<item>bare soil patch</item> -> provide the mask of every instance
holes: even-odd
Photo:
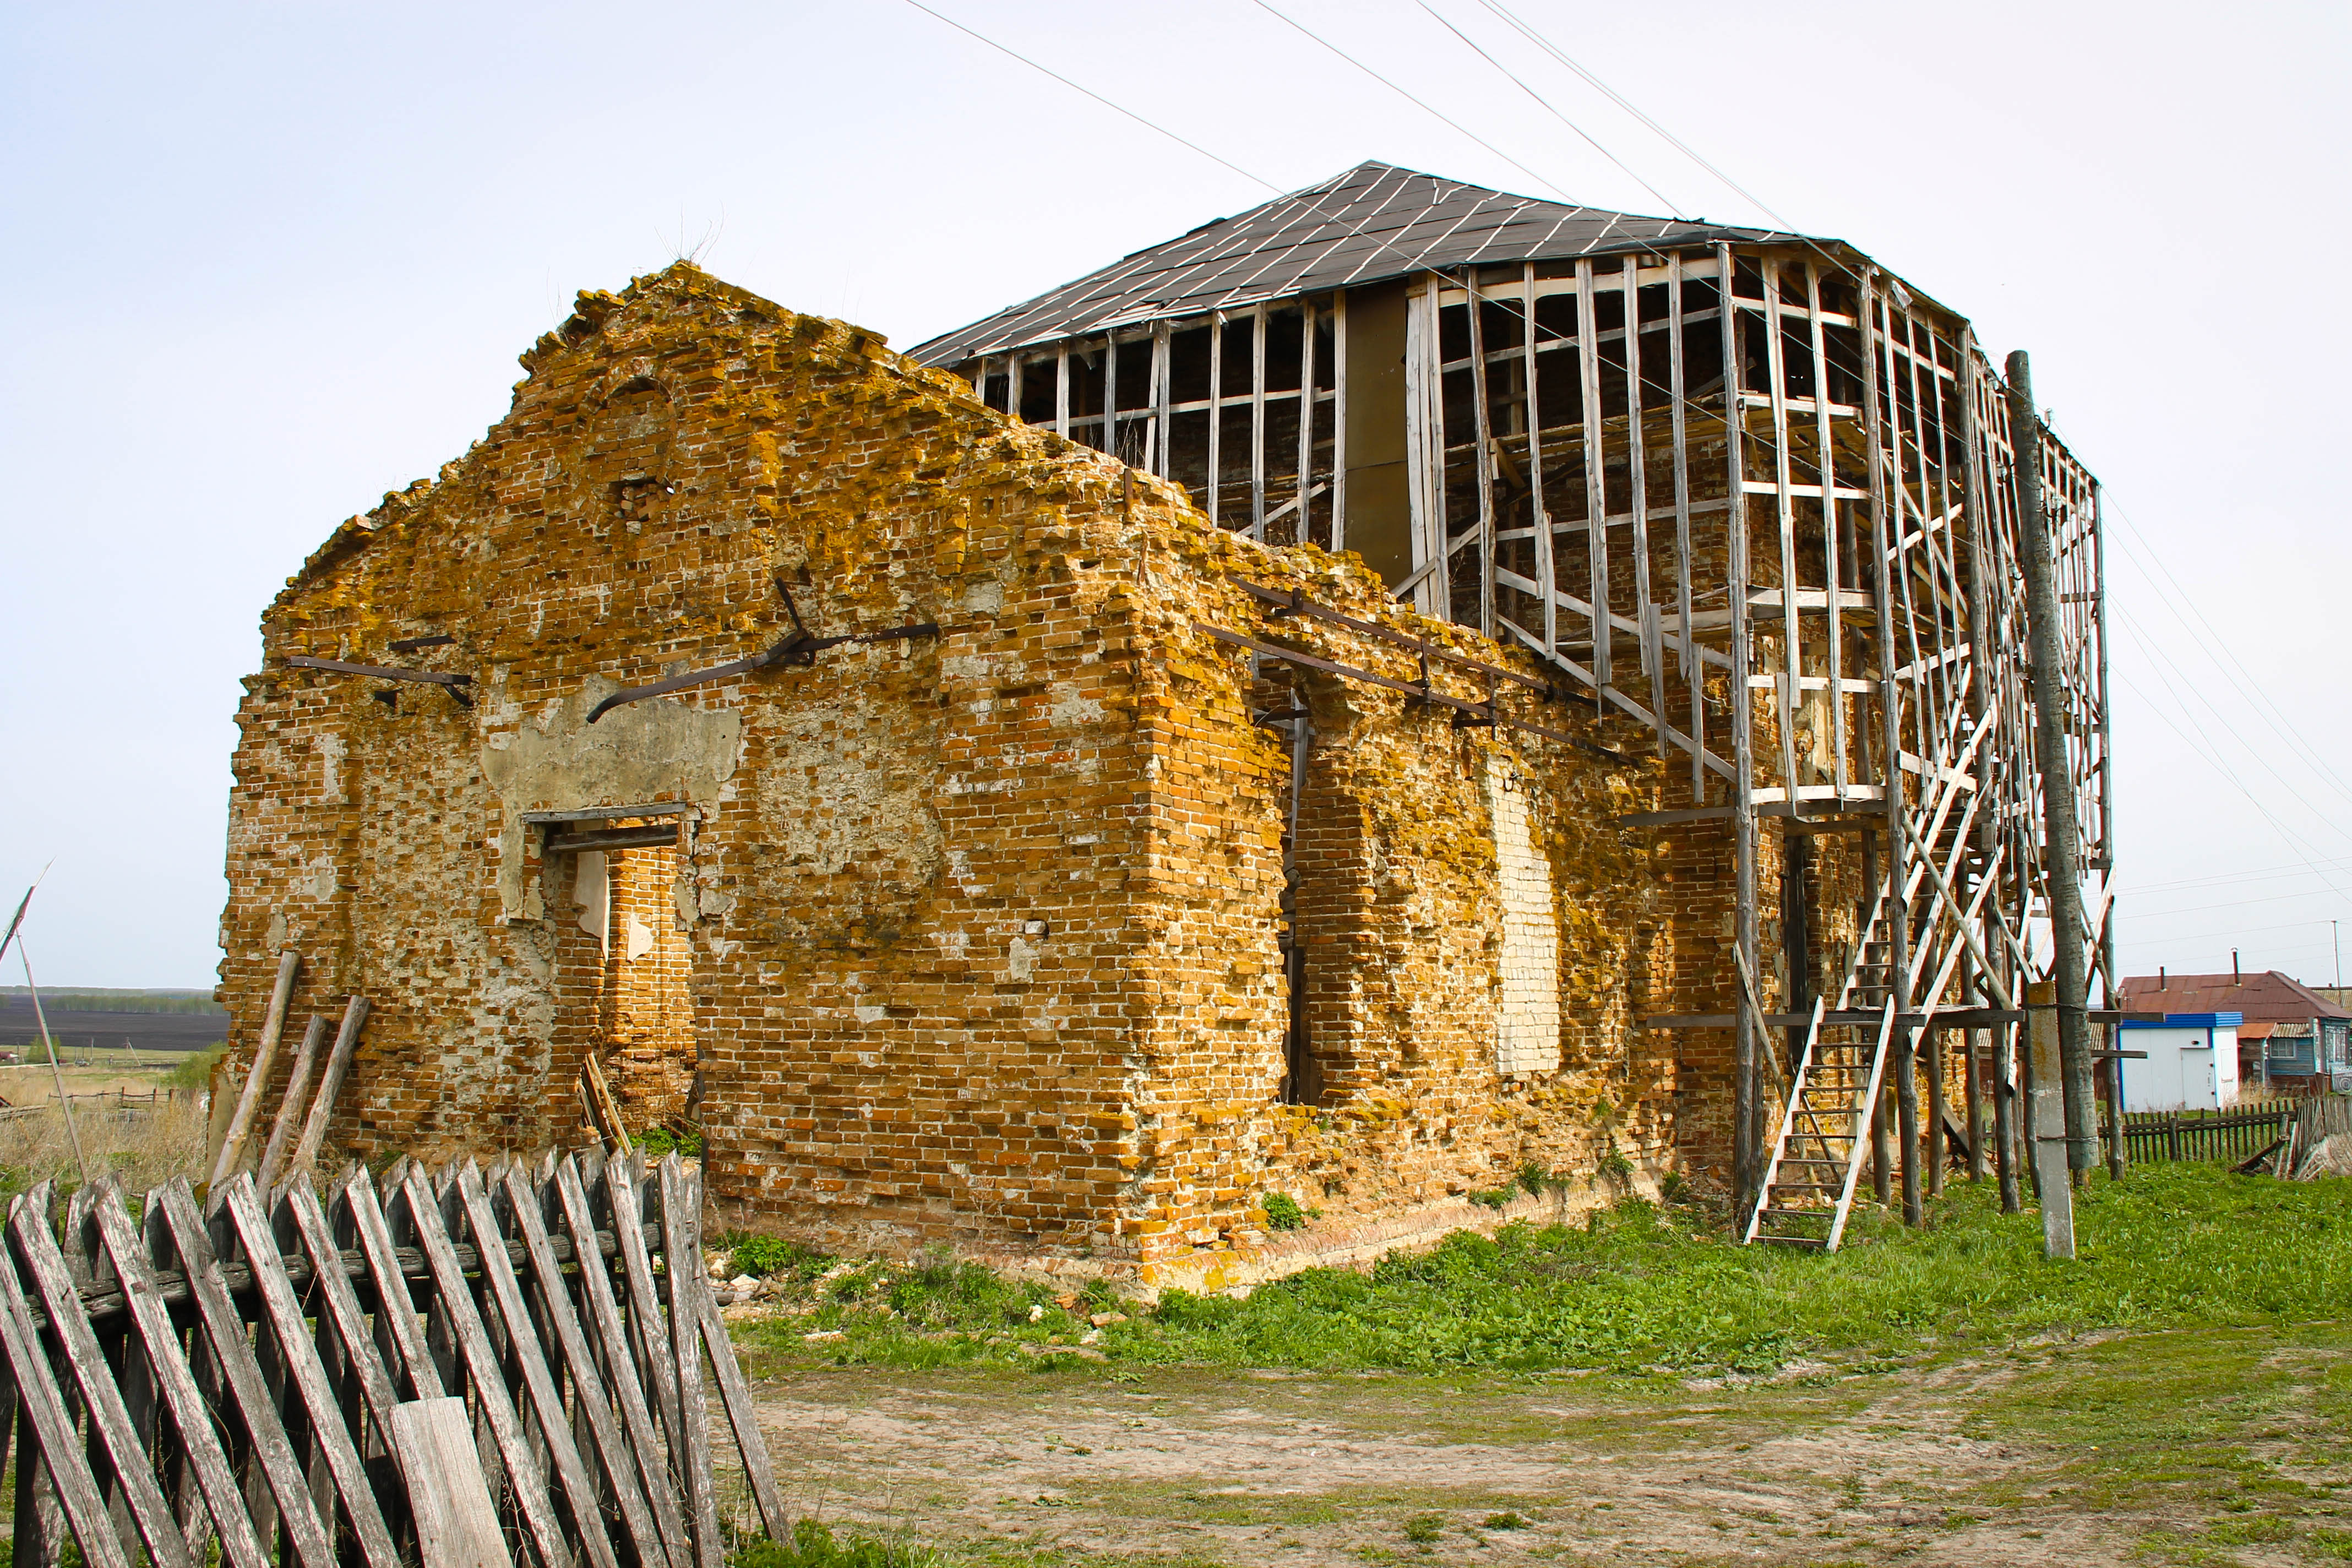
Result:
[[[1157,1560],[1256,1565],[1438,1562],[1878,1563],[2305,1563],[2352,1558],[2352,1328],[2123,1335],[1918,1368],[1829,1371],[1753,1384],[1607,1378],[1259,1373],[1199,1370],[809,1369],[761,1384],[762,1421],[799,1508],[858,1531],[907,1533],[963,1556],[1061,1563]]]

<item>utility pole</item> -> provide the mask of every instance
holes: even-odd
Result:
[[[2028,590],[2029,650],[2035,701],[2038,763],[2042,786],[2044,869],[2052,921],[2054,995],[2067,1169],[2084,1173],[2098,1163],[2091,1054],[2087,1035],[2084,924],[2080,875],[2079,821],[2066,740],[2069,699],[2064,680],[2055,562],[2042,481],[2042,425],[2032,397],[2029,357],[2021,349],[2008,355],[2007,372],[2022,564]]]

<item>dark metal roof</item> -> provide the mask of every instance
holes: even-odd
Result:
[[[2135,1011],[2207,1012],[2226,1009],[2241,1012],[2248,1024],[2352,1018],[2352,1013],[2278,971],[2224,973],[2127,977],[2119,987],[2123,1006]]]
[[[1059,289],[915,347],[911,357],[933,366],[953,365],[971,357],[1166,317],[1176,317],[1474,263],[1577,258],[1667,246],[1789,238],[1771,231],[1642,216],[1520,196],[1369,161],[1338,176],[1139,251]]]

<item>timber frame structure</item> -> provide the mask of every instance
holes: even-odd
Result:
[[[989,405],[1184,485],[1213,520],[1266,542],[1357,551],[1415,608],[1530,649],[1601,710],[1643,727],[1675,770],[1671,800],[1627,826],[1720,837],[1734,864],[1734,925],[1719,1012],[1651,1018],[1654,1028],[1727,1029],[1734,1035],[1732,1170],[1751,1238],[1834,1247],[1863,1170],[1901,1167],[1907,1213],[1917,1215],[1923,1075],[1931,1183],[1947,1131],[1940,1030],[1967,1030],[1969,1062],[1989,1061],[2004,1191],[2018,1176],[2018,1048],[2028,989],[2051,978],[2053,889],[2084,886],[2084,949],[2105,973],[2113,834],[2099,485],[2053,437],[2021,441],[2006,385],[1964,320],[1841,241],[1572,208],[1370,163],[1187,234],[912,352],[967,378]],[[1794,866],[1813,835],[1858,834],[1863,892],[1844,960],[1791,963],[1777,1010],[1763,994],[1759,872],[1774,840]],[[2028,655],[2029,496],[2021,497],[2019,450],[2038,451],[2042,513],[2055,565],[2062,691],[2037,689]],[[2053,704],[2063,731],[2077,863],[2049,863],[2036,704]],[[1969,1155],[1983,1169],[1976,1069],[1967,1070]],[[1906,1153],[1889,1161],[1889,1120]]]

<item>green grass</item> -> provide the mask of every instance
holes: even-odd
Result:
[[[1129,1321],[1105,1326],[1088,1350],[1116,1366],[1179,1363],[1297,1369],[1703,1370],[1768,1373],[1801,1356],[1864,1364],[2105,1330],[2276,1323],[2334,1316],[2352,1296],[2352,1180],[2289,1184],[2189,1164],[2137,1167],[2121,1185],[2099,1177],[2076,1201],[2082,1257],[2069,1264],[2043,1258],[2038,1215],[2001,1215],[1990,1185],[1960,1184],[1931,1208],[1929,1226],[1911,1232],[1876,1214],[1859,1214],[1836,1256],[1738,1247],[1702,1213],[1630,1201],[1594,1217],[1590,1228],[1507,1226],[1491,1239],[1463,1231],[1423,1255],[1391,1254],[1370,1274],[1315,1269],[1260,1288],[1244,1301],[1168,1292],[1155,1311],[1128,1308]],[[799,1314],[748,1327],[750,1347],[789,1360],[919,1366],[1071,1352],[1110,1298],[1099,1285],[1081,1300],[937,1257],[910,1265],[856,1264],[800,1253],[786,1300]]]
[[[729,1556],[730,1568],[944,1568],[947,1559],[937,1550],[900,1539],[854,1533],[838,1537],[820,1521],[804,1518],[795,1523],[793,1542],[782,1544],[763,1536],[738,1546]]]
[[[160,1080],[166,1087],[202,1089],[209,1088],[213,1066],[226,1048],[224,1044],[188,1054]]]

